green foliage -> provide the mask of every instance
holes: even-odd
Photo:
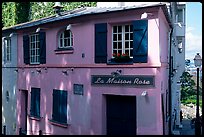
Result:
[[[185,100],[191,96],[194,95],[196,95],[195,88],[194,90],[195,84],[194,80],[193,80],[191,75],[187,72],[183,72],[183,73],[180,80],[181,82],[181,100]]]
[[[15,12],[16,14],[15,10],[16,12],[15,2],[3,2],[2,5],[2,22],[4,25],[4,27],[12,26],[16,24],[15,19],[15,15],[16,17]]]
[[[53,6],[56,4],[53,2],[3,2],[2,5],[2,23],[4,24],[4,28],[5,27],[16,25],[16,24],[25,22],[35,20],[46,17],[54,15],[55,13],[53,9]],[[82,5],[88,7],[94,7],[96,6],[96,2],[61,2],[61,4],[63,7],[62,11],[71,10],[72,10]]]
[[[30,20],[36,20],[41,18],[50,16],[55,14],[53,9],[54,3],[55,2],[31,2],[31,11]]]
[[[181,77],[181,103],[186,104],[184,105],[188,104],[192,103],[192,104],[196,105],[197,100],[196,96],[197,92],[195,89],[195,84],[194,80],[193,80],[191,75],[187,72],[184,72]],[[202,96],[201,98],[202,93],[201,92],[203,91],[198,92],[200,93],[199,96],[200,94],[199,101],[199,106],[203,107],[202,106]]]

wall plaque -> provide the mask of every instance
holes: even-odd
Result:
[[[128,86],[145,87],[155,87],[155,78],[154,76],[144,75],[120,75],[116,77],[114,77],[111,75],[92,75],[91,78],[91,84],[94,85],[105,85],[112,86],[110,85],[121,86]]]
[[[83,89],[83,85],[81,84],[74,84],[73,87],[74,94],[81,95],[83,95],[83,91],[84,93]]]

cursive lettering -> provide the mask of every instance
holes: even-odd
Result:
[[[109,84],[109,83],[114,84],[131,84],[133,82],[131,80],[127,80],[117,79],[117,80],[114,78],[110,78],[105,82]]]
[[[139,78],[135,78],[134,82],[132,83],[140,85],[142,84],[145,85],[149,85],[150,83],[150,81],[146,80],[140,80]]]
[[[104,79],[103,81],[100,77],[93,83],[99,84],[100,83],[104,83]]]

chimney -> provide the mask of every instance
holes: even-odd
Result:
[[[54,4],[53,9],[55,9],[55,11],[57,15],[57,16],[61,16],[61,8],[63,8],[63,6],[61,6],[60,2],[55,2],[55,6]]]

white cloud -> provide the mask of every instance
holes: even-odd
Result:
[[[202,35],[197,35],[193,33],[194,28],[192,27],[188,27],[186,30],[186,42],[185,46],[186,44],[185,53],[186,53],[185,56],[186,59],[190,59],[192,60],[196,54],[196,53],[200,53],[201,56],[202,54]]]

